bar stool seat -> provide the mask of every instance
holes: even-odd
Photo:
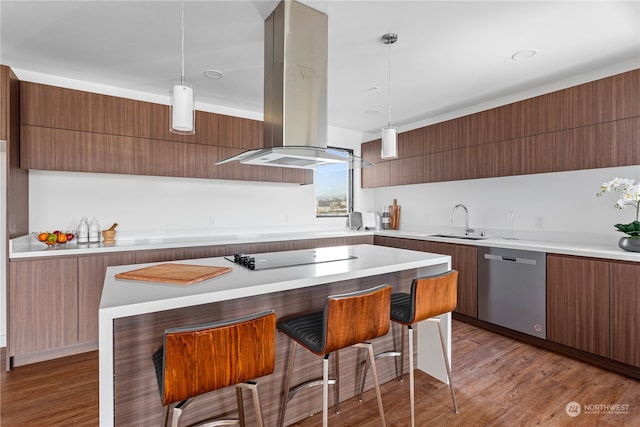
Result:
[[[408,328],[409,336],[409,367],[411,426],[415,426],[414,364],[413,357],[413,325],[418,322],[427,321],[437,323],[442,351],[455,413],[459,413],[452,381],[450,363],[447,355],[445,338],[440,320],[436,316],[453,311],[457,304],[457,291],[458,271],[452,270],[446,273],[429,277],[415,278],[412,282],[410,293],[395,293],[391,295],[390,320]],[[403,371],[403,362],[402,353],[404,346],[405,328],[402,328],[400,351],[389,351],[376,355],[375,359],[392,356],[400,357],[401,362],[400,377]],[[360,400],[362,397],[366,376],[367,366],[366,363],[360,391]]]
[[[387,334],[389,326],[391,286],[383,285],[355,292],[327,297],[324,311],[309,314],[281,321],[277,326],[278,330],[291,338],[289,361],[285,379],[285,391],[280,413],[279,425],[284,427],[287,403],[301,391],[317,385],[323,385],[323,427],[328,426],[328,385],[334,385],[336,413],[339,413],[339,360],[338,351],[343,348],[354,346],[368,349],[368,358],[373,362],[374,356],[372,344],[368,341]],[[323,379],[312,379],[291,389],[291,382],[297,344],[317,355],[323,357]],[[372,365],[372,372],[377,395],[379,411],[383,427],[386,425],[375,365]],[[329,379],[329,356],[332,352],[335,356],[335,378]]]
[[[250,380],[273,373],[275,364],[275,328],[276,316],[273,311],[267,311],[231,320],[191,326],[171,328],[165,331],[163,346],[154,353],[153,357],[163,410],[162,425],[167,426],[169,414],[173,408],[172,427],[178,427],[183,411],[195,397],[216,390],[235,385],[239,417],[235,419],[229,419],[209,421],[199,425],[215,426],[220,425],[245,425],[242,390],[249,389],[252,393],[257,426],[264,426],[256,382]]]

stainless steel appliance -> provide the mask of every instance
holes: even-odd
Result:
[[[546,338],[546,253],[489,247],[478,247],[478,319],[541,338]]]

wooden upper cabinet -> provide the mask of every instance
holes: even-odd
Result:
[[[558,151],[558,170],[572,170],[609,167],[633,164],[633,160],[637,159],[638,145],[639,123],[638,119],[625,120],[580,127],[562,131],[562,141]]]
[[[134,174],[135,138],[111,135],[32,126],[21,126],[21,168],[26,169],[51,170],[85,172]]]
[[[640,69],[632,71],[569,88],[562,91],[563,102],[561,120],[563,129],[568,129],[600,123],[640,116],[640,103],[637,98],[640,91]]]
[[[510,106],[511,121],[510,138],[517,138],[528,137],[561,130],[562,96],[560,92],[552,92],[552,93],[532,98],[511,104]]]
[[[226,147],[239,148],[247,150],[261,148],[263,147],[263,123],[260,121],[231,116],[219,115],[219,132],[217,145]]]
[[[92,117],[90,105],[92,95],[88,92],[27,82],[21,82],[20,89],[20,121],[22,125],[26,125],[92,132]]]
[[[0,140],[8,140],[9,119],[10,105],[10,82],[9,75],[10,71],[8,67],[0,65]]]
[[[389,164],[389,159],[381,159],[381,138],[361,144],[361,157],[366,160],[375,164],[374,165],[361,168],[361,188],[372,188],[386,186],[390,185]]]
[[[404,158],[418,156],[424,154],[426,128],[419,128],[414,130],[399,133],[397,138],[398,148],[398,158]]]
[[[609,357],[609,263],[605,261],[599,261],[575,257],[547,255],[547,339],[605,357]]]
[[[397,185],[421,183],[426,182],[427,172],[427,161],[425,156],[418,156],[416,157],[400,158],[396,161],[388,162],[389,174],[389,185]],[[374,168],[378,166],[373,166]]]
[[[135,174],[142,175],[202,178],[218,178],[218,170],[215,164],[219,157],[218,151],[220,147],[170,141],[138,138],[135,143]]]
[[[366,142],[361,145],[361,157],[370,162],[375,164],[383,162],[389,161],[389,159],[381,159],[381,139],[377,139],[372,141]]]

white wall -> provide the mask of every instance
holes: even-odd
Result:
[[[364,190],[362,207],[366,211],[379,210],[396,198],[401,208],[401,229],[433,231],[434,230],[461,231],[464,226],[464,216],[462,211],[457,212],[455,222],[450,221],[453,207],[460,202],[470,210],[470,226],[504,238],[507,227],[507,212],[513,211],[515,237],[548,240],[564,240],[615,245],[621,234],[614,229],[613,224],[630,222],[635,219],[635,209],[628,207],[624,210],[617,210],[613,206],[617,200],[616,194],[606,194],[602,197],[596,197],[601,184],[616,177],[640,179],[640,166],[623,167],[461,181],[401,186]]]

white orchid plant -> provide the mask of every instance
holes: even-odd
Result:
[[[604,193],[614,191],[619,193],[620,197],[614,206],[619,209],[623,209],[628,206],[633,206],[636,210],[636,219],[632,223],[626,224],[615,224],[615,227],[620,231],[635,239],[640,239],[640,223],[639,219],[640,213],[640,183],[636,184],[634,179],[614,178],[613,180],[603,183],[597,196],[602,196]]]

